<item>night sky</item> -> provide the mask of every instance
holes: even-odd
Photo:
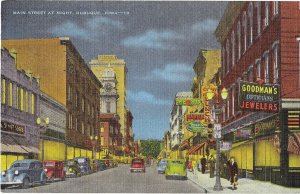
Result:
[[[87,63],[101,54],[115,54],[120,59],[124,59],[128,68],[127,85],[127,104],[134,116],[133,127],[136,139],[161,139],[165,130],[169,128],[169,115],[175,94],[180,91],[190,91],[194,74],[193,67],[200,49],[220,49],[215,37],[214,32],[228,2],[214,2],[194,1],[184,2],[176,1],[150,2],[124,1],[120,2],[112,1],[45,1],[25,1],[4,1],[1,5],[1,23],[2,39],[40,38],[64,36],[68,36]]]

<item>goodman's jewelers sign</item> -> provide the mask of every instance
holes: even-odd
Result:
[[[239,110],[257,111],[274,112],[278,112],[279,108],[279,97],[280,93],[279,89],[279,85],[266,84],[260,85],[256,83],[241,81],[239,83]]]

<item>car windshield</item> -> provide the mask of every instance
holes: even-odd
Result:
[[[183,162],[181,161],[171,161],[171,164],[183,164]]]
[[[135,164],[142,164],[144,162],[141,160],[133,160],[132,163]]]
[[[10,167],[13,168],[28,168],[29,167],[29,163],[21,163],[17,162],[19,163],[15,163]]]
[[[51,166],[51,167],[55,165],[54,162],[44,162],[43,165],[46,166]]]

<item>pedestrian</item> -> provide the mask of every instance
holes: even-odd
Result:
[[[201,160],[201,169],[203,175],[205,172],[206,165],[207,161],[205,157],[202,157]]]
[[[200,158],[197,162],[197,167],[199,173],[201,170],[201,161]]]
[[[192,160],[192,170],[193,174],[195,174],[196,162],[195,160]]]
[[[230,160],[229,164],[230,172],[230,181],[232,186],[233,184],[233,186],[234,191],[237,187],[235,186],[238,185],[237,181],[238,175],[237,177],[238,173],[238,167],[237,163],[233,157]]]
[[[215,164],[216,162],[213,156],[214,155],[211,155],[209,160],[210,170],[210,178],[213,178],[214,176],[215,168]]]

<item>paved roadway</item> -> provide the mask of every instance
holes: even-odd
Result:
[[[46,192],[48,193],[52,192],[73,193],[83,193],[87,192],[92,193],[100,192],[105,193],[204,193],[204,190],[189,180],[166,180],[164,174],[157,174],[156,168],[153,166],[146,168],[146,173],[129,173],[129,165],[120,165],[118,167],[76,178],[68,178],[64,181],[61,181],[52,183],[48,183],[45,185],[37,185],[28,189],[13,189],[9,188],[1,191],[4,192],[19,192],[23,193],[32,192],[42,193]]]

